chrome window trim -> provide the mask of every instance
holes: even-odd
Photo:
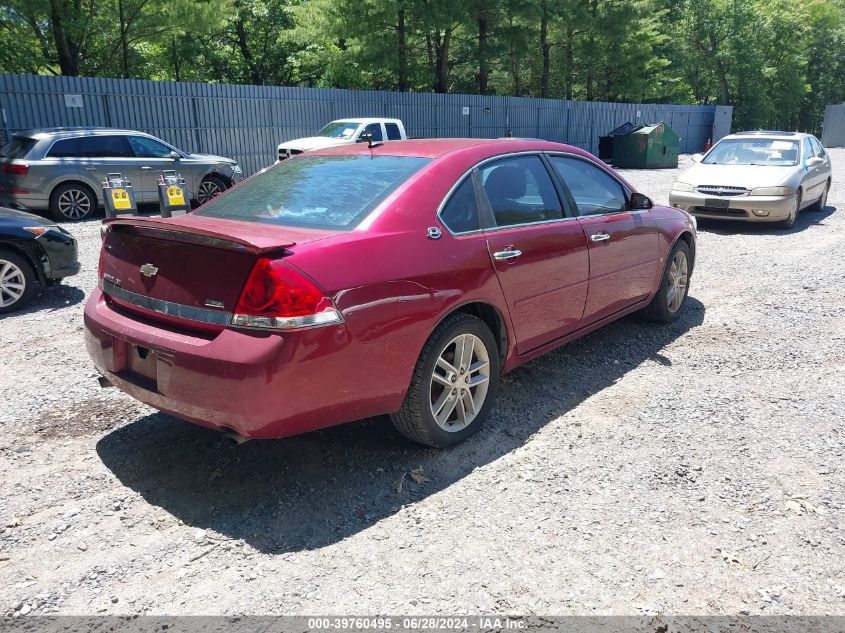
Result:
[[[55,143],[76,138],[86,138],[98,136],[125,136],[128,144],[130,136],[138,136],[150,138],[162,143],[185,158],[188,156],[186,153],[163,140],[146,133],[140,132],[126,132],[120,132],[97,134],[98,133],[80,134],[74,134],[57,138],[52,141],[44,153],[43,159],[47,159],[50,152]],[[103,158],[130,159],[142,158],[137,156],[131,157],[105,157]],[[75,159],[83,159],[83,157],[79,156]],[[130,142],[130,148],[134,152],[134,148],[132,148]]]
[[[566,216],[566,217],[540,221],[518,224],[492,227],[487,229],[483,229],[482,232],[488,233],[492,233],[510,229],[517,229],[519,228],[536,226],[548,224],[554,224],[577,220],[581,218],[577,216]],[[583,216],[586,217],[596,217],[594,216]]]
[[[627,186],[615,175],[594,161],[586,157],[568,152],[561,151],[559,152],[546,152],[546,155],[550,158],[557,156],[567,158],[572,158],[590,163],[608,176],[618,184],[619,184],[626,196],[626,202],[630,203],[630,198],[635,192]],[[599,213],[584,215],[579,215],[574,218],[579,220],[591,218],[612,216],[624,213],[627,214],[642,214],[650,212],[652,209],[626,209],[618,211],[610,211],[603,213]],[[568,187],[560,174],[557,174],[565,186]],[[577,201],[575,203],[577,208]]]
[[[512,228],[537,224],[551,223],[574,218],[568,217],[523,224],[511,225],[500,227],[480,228],[476,230],[463,232],[453,232],[449,226],[443,220],[441,214],[452,195],[467,177],[471,177],[472,173],[487,163],[508,158],[534,155],[540,157],[544,152],[541,150],[524,150],[517,152],[511,152],[486,158],[475,164],[462,174],[445,195],[437,209],[436,216],[437,220],[442,224],[453,237],[457,237],[492,231],[507,228]],[[480,209],[479,211],[479,222],[480,220]],[[548,177],[552,178],[551,173]]]
[[[202,323],[226,326],[230,325],[233,313],[226,311],[214,310],[185,305],[145,296],[126,290],[111,282],[101,278],[99,285],[102,291],[110,296],[135,306],[149,310],[157,313]]]
[[[453,232],[449,226],[443,220],[441,214],[452,195],[467,177],[471,177],[473,171],[488,163],[499,159],[529,155],[570,158],[586,161],[607,175],[620,186],[628,201],[634,191],[627,186],[616,176],[590,158],[567,151],[529,150],[493,156],[474,164],[471,168],[464,172],[446,194],[438,207],[436,214],[437,219],[453,237],[460,237],[484,233],[496,232],[502,230],[533,226],[616,215],[621,213],[634,214],[641,214],[648,213],[652,209],[644,209],[613,211],[598,214],[579,215],[527,223],[493,227],[461,232]],[[557,173],[549,177],[556,177],[563,181],[562,177]]]

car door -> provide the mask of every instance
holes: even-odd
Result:
[[[126,137],[122,135],[94,135],[79,138],[79,158],[80,170],[88,177],[101,184],[106,181],[108,174],[118,173],[129,180],[134,192],[140,183],[140,169]],[[102,198],[102,190],[99,186],[96,190],[98,197]],[[136,203],[139,201],[136,193]]]
[[[178,162],[170,155],[174,150],[169,146],[153,138],[137,135],[130,135],[128,139],[135,155],[138,159],[140,178],[136,191],[141,190],[141,202],[152,203],[158,201],[158,182],[162,171],[173,170],[180,172]],[[187,181],[189,174],[182,174],[190,191],[193,191],[192,187],[193,183]]]
[[[802,153],[801,154],[801,168],[803,172],[802,182],[803,194],[801,206],[806,207],[810,203],[818,199],[822,193],[821,186],[825,179],[824,165],[810,166],[807,163],[809,159],[814,157],[815,153],[809,137],[804,137],[801,142]]]
[[[538,153],[500,158],[478,166],[477,176],[483,213],[488,219],[485,234],[490,257],[508,305],[515,332],[518,353],[523,354],[579,328],[587,293],[589,263],[586,238],[576,220],[567,216],[546,164]]]
[[[594,322],[617,313],[649,296],[654,290],[659,268],[659,237],[649,210],[629,210],[629,193],[620,181],[600,166],[585,158],[572,155],[551,155],[549,161],[562,181],[574,205],[589,248],[589,286],[583,319],[585,323]]]
[[[816,138],[811,136],[810,141],[812,147],[813,155],[821,159],[824,162],[818,166],[817,171],[819,176],[818,197],[820,197],[824,192],[831,174],[831,165],[829,157],[823,146]]]

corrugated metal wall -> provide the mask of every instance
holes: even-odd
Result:
[[[826,108],[825,118],[823,126],[823,133],[822,142],[827,147],[845,147],[845,104],[829,105]]]
[[[681,152],[701,151],[709,137],[715,141],[730,130],[731,107],[583,102],[546,99],[427,93],[404,93],[269,86],[210,84],[133,80],[0,74],[0,105],[4,132],[8,135],[24,129],[63,126],[106,126],[141,130],[160,137],[185,150],[234,157],[240,161],[246,173],[252,173],[274,161],[278,142],[312,134],[330,120],[344,117],[383,116],[402,118],[411,137],[468,137],[485,138],[507,136],[534,137],[572,144],[597,154],[599,137],[624,122],[647,123],[666,121],[681,137]]]

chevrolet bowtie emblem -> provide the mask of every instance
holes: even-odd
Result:
[[[139,269],[141,274],[147,277],[151,278],[155,276],[158,272],[158,268],[152,264],[148,263],[144,263]]]

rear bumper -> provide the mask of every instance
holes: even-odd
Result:
[[[684,192],[672,190],[669,197],[670,204],[700,218],[753,221],[758,222],[772,222],[786,219],[794,208],[796,203],[796,196],[747,196],[725,197],[706,196],[695,192]],[[716,199],[728,203],[727,207],[723,209],[716,209],[707,206],[707,201]]]
[[[138,319],[113,307],[98,288],[86,304],[84,318],[87,350],[99,372],[121,390],[152,407],[207,427],[234,431],[248,438],[271,438],[287,436],[397,410],[405,393],[401,387],[374,377],[385,357],[397,358],[399,344],[389,349],[367,344],[369,355],[354,343],[343,325],[279,334],[230,329],[206,335],[168,329],[150,321]],[[138,346],[148,351],[146,360],[139,357]]]

